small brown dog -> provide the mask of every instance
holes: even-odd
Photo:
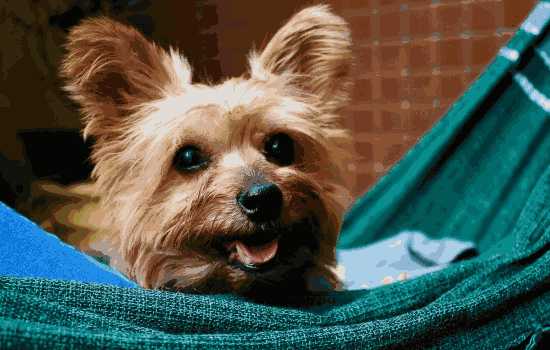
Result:
[[[70,32],[62,73],[67,82],[66,89],[83,110],[85,125],[84,134],[95,138],[92,158],[95,164],[94,176],[100,189],[112,243],[111,264],[146,288],[167,288],[198,292],[229,292],[244,294],[285,292],[296,293],[339,284],[334,271],[336,242],[343,214],[351,201],[349,164],[353,153],[350,134],[343,129],[338,111],[346,104],[350,90],[352,58],[348,25],[325,6],[314,6],[300,11],[277,32],[261,53],[250,53],[248,74],[216,85],[193,84],[191,68],[185,58],[173,50],[166,51],[146,39],[134,29],[106,18],[86,20]]]

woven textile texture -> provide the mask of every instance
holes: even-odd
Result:
[[[124,348],[128,349],[151,348],[245,348],[254,349],[287,348],[335,349],[342,348],[424,348],[461,349],[533,347],[548,337],[550,325],[550,36],[547,29],[550,16],[550,2],[539,3],[517,33],[483,74],[434,127],[369,193],[358,201],[347,216],[340,243],[342,248],[363,246],[406,229],[420,231],[433,238],[448,236],[476,242],[481,255],[419,278],[368,290],[326,293],[300,300],[301,307],[260,305],[233,296],[219,295],[213,296],[195,295],[34,278],[0,277],[0,348],[32,348]],[[289,304],[299,300],[289,296]]]

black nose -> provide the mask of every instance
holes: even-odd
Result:
[[[282,208],[283,198],[281,190],[274,183],[256,183],[251,185],[248,189],[239,193],[236,200],[242,209],[251,220],[259,222],[263,222],[275,219],[279,216]]]

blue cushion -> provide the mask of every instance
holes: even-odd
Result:
[[[119,273],[100,263],[91,257],[62,242],[59,238],[43,230],[35,224],[0,202],[0,275],[23,277],[38,277],[54,279],[69,280],[114,285],[124,287],[136,287],[135,283],[131,282]]]

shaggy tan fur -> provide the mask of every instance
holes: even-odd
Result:
[[[352,61],[350,35],[347,24],[325,6],[315,6],[300,11],[279,30],[261,53],[252,53],[249,58],[250,70],[245,76],[228,80],[218,85],[191,84],[191,69],[186,59],[173,50],[166,51],[147,40],[134,29],[106,18],[86,20],[71,31],[61,71],[67,82],[66,89],[72,98],[81,105],[85,123],[84,134],[95,138],[92,158],[95,163],[94,177],[99,187],[112,246],[112,264],[146,288],[172,288],[189,291],[251,293],[263,286],[293,291],[313,289],[312,282],[322,277],[334,287],[338,282],[333,272],[335,261],[335,246],[343,213],[351,202],[350,183],[352,176],[346,167],[353,155],[350,135],[342,127],[339,112],[348,99]],[[292,234],[288,241],[293,243],[281,248],[288,256],[267,275],[250,273],[234,267],[213,247],[217,239],[255,235],[259,228],[240,211],[234,198],[255,176],[267,179],[278,186],[283,194],[283,209],[277,225]],[[295,141],[296,161],[288,166],[280,166],[267,160],[262,151],[266,138],[275,133],[285,133]],[[177,171],[173,165],[174,154],[184,145],[194,145],[208,154],[210,161],[206,169],[192,173]],[[291,228],[307,219],[316,223],[314,232],[302,233]]]

